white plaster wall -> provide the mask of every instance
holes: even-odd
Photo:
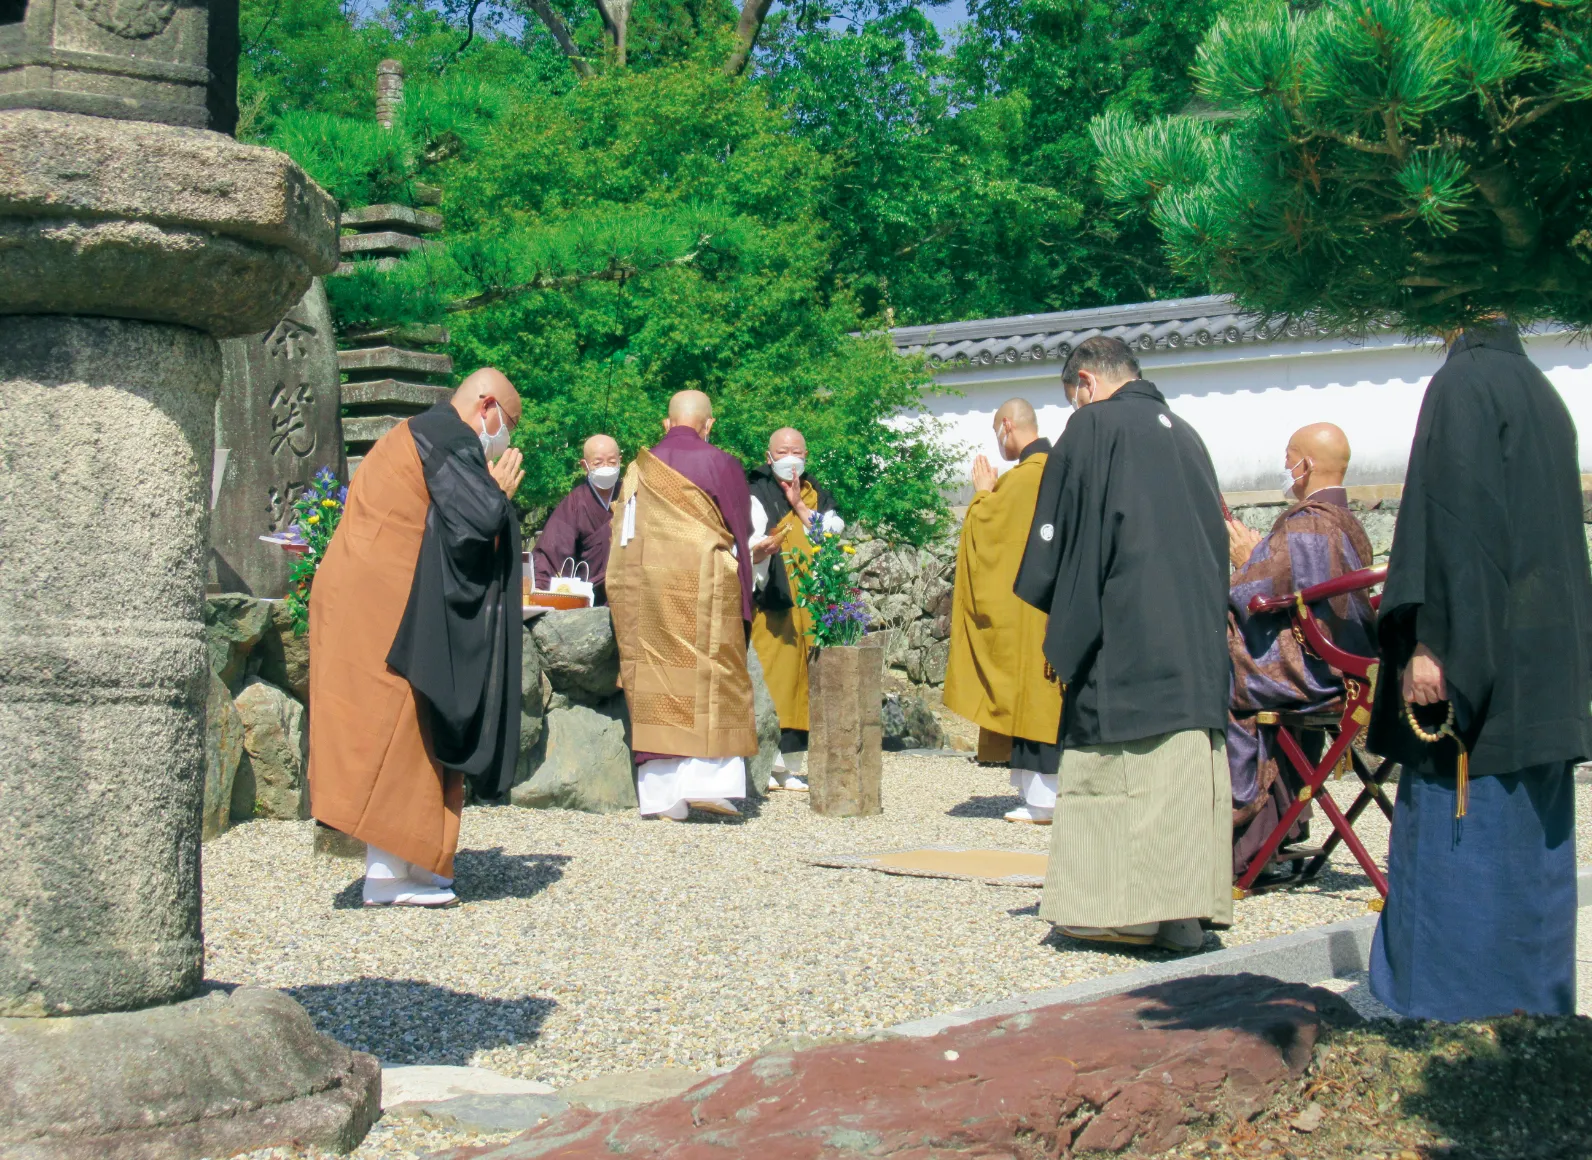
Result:
[[[1210,451],[1224,491],[1277,489],[1287,436],[1309,422],[1330,421],[1345,429],[1353,450],[1349,484],[1401,482],[1424,388],[1445,357],[1441,345],[1381,336],[1362,344],[1336,339],[1192,349],[1146,355],[1142,361],[1144,374],[1164,391],[1173,410],[1196,427]],[[963,451],[962,478],[968,477],[973,455],[983,452],[995,459],[991,425],[995,409],[1007,398],[1021,394],[1037,407],[1042,435],[1058,436],[1070,412],[1060,385],[1060,365],[1018,363],[941,373],[938,384],[961,395],[933,394],[926,401],[929,412],[944,424],[944,438]],[[1592,431],[1592,349],[1569,336],[1552,334],[1526,336],[1527,351],[1560,391],[1579,429]],[[1592,471],[1592,445],[1583,440],[1580,451],[1582,472]]]

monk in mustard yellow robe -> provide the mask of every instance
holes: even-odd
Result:
[[[1005,815],[1012,822],[1049,825],[1053,814],[1060,752],[1057,743],[1061,711],[1061,690],[1041,651],[1047,616],[1014,596],[1013,587],[1025,548],[1050,444],[1038,434],[1034,409],[1023,399],[1012,399],[998,409],[993,427],[1002,458],[1017,464],[1000,477],[982,454],[974,461],[973,478],[975,493],[965,518],[959,547],[951,621],[951,648],[943,691],[946,707],[980,726],[979,760],[1010,762],[1012,783],[1023,799],[1019,806]]]
[[[781,742],[768,789],[806,790],[799,773],[801,755],[806,751],[809,724],[808,671],[810,617],[797,603],[791,568],[802,569],[815,551],[811,536],[845,531],[829,493],[806,475],[806,443],[801,431],[782,427],[770,437],[766,463],[748,473],[748,485],[751,497],[751,557],[754,568],[754,616],[750,635],[781,722]]]

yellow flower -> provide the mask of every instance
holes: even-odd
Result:
[[[850,545],[843,545],[842,550],[847,554],[855,554],[856,550],[854,546]]]
[[[337,500],[330,498],[325,498],[321,500],[321,506],[329,508],[335,508],[337,505]]]
[[[309,524],[315,524],[319,522],[320,518],[318,513],[309,516],[306,521]]]

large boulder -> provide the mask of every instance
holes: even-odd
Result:
[[[249,678],[234,703],[243,723],[243,753],[235,778],[232,797],[232,814],[235,819],[258,817],[283,820],[302,819],[311,816],[307,777],[308,732],[304,707],[281,689],[257,678]]]
[[[747,650],[747,661],[753,689],[754,711],[760,752],[747,760],[747,789],[749,798],[760,799],[766,797],[774,760],[779,751],[781,732],[777,707],[767,686],[760,659],[755,649],[749,646]]]
[[[269,625],[255,649],[250,669],[261,679],[288,691],[301,702],[307,704],[309,684],[309,638],[307,632],[301,636],[295,633],[286,601],[270,601],[268,607]]]
[[[548,612],[535,619],[531,632],[541,663],[554,691],[589,704],[612,697],[618,690],[619,658],[609,610],[605,607]]]
[[[298,1155],[301,1146],[346,1153],[359,1143],[380,1113],[381,1069],[374,1056],[351,1051],[316,1031],[304,1009],[279,991],[242,987],[229,995],[217,990],[202,998],[135,1011],[52,1019],[0,1018],[0,1091],[8,1095],[0,1125],[0,1156],[47,1158],[129,1158],[227,1156],[280,1145]]]
[[[270,603],[244,594],[225,593],[206,597],[204,612],[205,637],[212,671],[232,690],[238,689],[245,676],[249,655],[265,634],[271,623]]]
[[[244,724],[226,684],[212,672],[206,706],[205,755],[205,775],[202,822],[202,840],[210,840],[230,828],[233,787],[243,751]]]
[[[524,779],[510,790],[511,803],[532,808],[563,808],[595,813],[613,813],[639,806],[622,697],[612,698],[600,708],[575,703],[548,710],[542,737],[519,768]]]
[[[1084,1004],[1053,1006],[953,1027],[932,1037],[899,1037],[773,1049],[669,1099],[599,1113],[577,1106],[491,1151],[492,1160],[596,1160],[618,1154],[665,1156],[727,1155],[817,1158],[1092,1155],[1106,1153],[1159,1154],[1185,1141],[1190,1123],[1244,1124],[1304,1072],[1324,1024],[1359,1021],[1343,999],[1324,991],[1257,975],[1189,977]],[[472,1151],[441,1154],[459,1160]]]
[[[542,735],[545,712],[543,671],[539,654],[530,627],[523,629],[521,674],[520,762],[522,767],[534,750]]]
[[[945,746],[945,734],[939,722],[921,696],[914,694],[888,693],[883,696],[881,707],[881,724],[884,749],[895,751],[911,749],[937,749]]]

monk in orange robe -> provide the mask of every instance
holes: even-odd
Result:
[[[449,400],[394,427],[366,455],[350,485],[346,509],[313,582],[310,600],[310,780],[312,814],[320,821],[367,843],[366,905],[448,906],[457,902],[451,887],[465,776],[481,796],[496,796],[510,785],[518,748],[521,561],[518,516],[510,501],[523,476],[520,453],[507,445],[522,408],[519,395],[503,374],[487,367],[469,376]]]

